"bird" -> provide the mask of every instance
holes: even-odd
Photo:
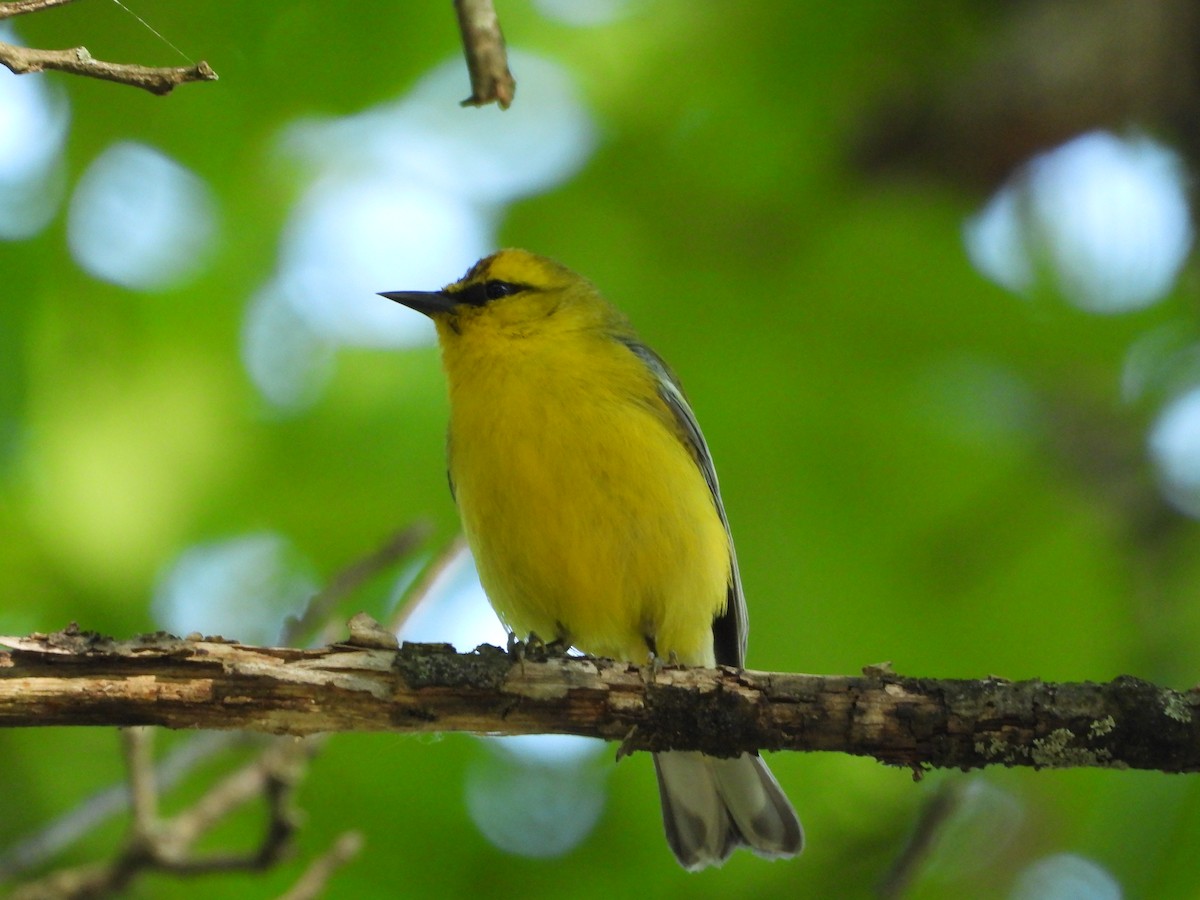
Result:
[[[379,295],[428,316],[435,325],[448,387],[450,412],[447,445],[449,484],[485,593],[510,635],[536,637],[589,654],[637,663],[665,659],[695,666],[744,668],[748,618],[737,561],[710,451],[677,378],[658,354],[641,341],[626,317],[583,277],[551,259],[524,250],[505,249],[477,261],[462,278],[436,291],[388,291]],[[690,872],[721,864],[741,845],[766,858],[794,857],[804,846],[803,828],[790,802],[760,755],[747,753],[727,760],[687,750],[654,753],[666,839],[678,862]]]

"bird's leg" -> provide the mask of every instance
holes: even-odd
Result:
[[[549,643],[542,646],[544,656],[548,658],[558,658],[567,657],[569,650],[572,645],[569,637],[561,634]]]
[[[515,633],[509,632],[507,640],[507,653],[514,662],[522,662],[527,658],[539,661],[555,658],[568,657],[568,651],[572,645],[572,638],[564,631],[560,631],[554,641],[546,642],[535,632],[530,632],[524,641],[517,638]]]
[[[639,729],[635,723],[629,730],[619,746],[616,753],[615,762],[618,762],[626,756],[632,755],[634,751],[633,746],[633,739]]]
[[[507,635],[507,651],[508,655],[513,662],[523,662],[525,657],[527,644],[517,638],[515,632],[510,631]]]
[[[525,642],[525,646],[527,654],[543,654],[546,645],[542,638],[535,632],[531,631],[528,635]]]
[[[641,668],[641,676],[645,684],[654,684],[664,665],[662,658],[658,655],[656,639],[653,635],[645,635],[644,639],[648,649],[648,655],[647,664]]]
[[[560,621],[556,621],[555,636],[553,640],[547,644],[543,644],[542,648],[545,658],[558,658],[565,657],[572,644],[572,637],[568,628]]]
[[[572,644],[572,639],[568,632],[560,624],[556,632],[556,637],[551,642],[546,642],[535,632],[530,632],[524,642],[520,641],[515,634],[510,632],[508,636],[508,652],[513,661],[522,661],[527,658],[542,661],[549,659],[566,657]]]

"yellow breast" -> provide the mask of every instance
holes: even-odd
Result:
[[[566,341],[521,348],[506,340],[489,352],[475,344],[468,361],[451,365],[450,471],[465,530],[485,589],[502,620],[522,639],[531,631],[548,641],[562,636],[585,652],[643,662],[653,645],[663,659],[674,652],[683,663],[713,664],[711,622],[724,605],[730,574],[730,547],[709,490],[689,452],[668,425],[650,373],[624,345],[597,339],[586,349]],[[589,365],[581,369],[577,355],[585,350]]]

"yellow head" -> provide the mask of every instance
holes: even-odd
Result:
[[[553,260],[520,249],[505,249],[480,260],[460,280],[434,292],[395,291],[380,294],[428,316],[434,321],[443,344],[474,335],[521,338],[593,328],[624,331],[627,327],[623,317],[606,302],[590,282]]]

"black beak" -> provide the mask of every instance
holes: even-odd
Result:
[[[416,291],[394,291],[392,292],[380,292],[379,296],[399,303],[428,316],[451,311],[459,303],[453,295],[443,291],[424,292]]]

